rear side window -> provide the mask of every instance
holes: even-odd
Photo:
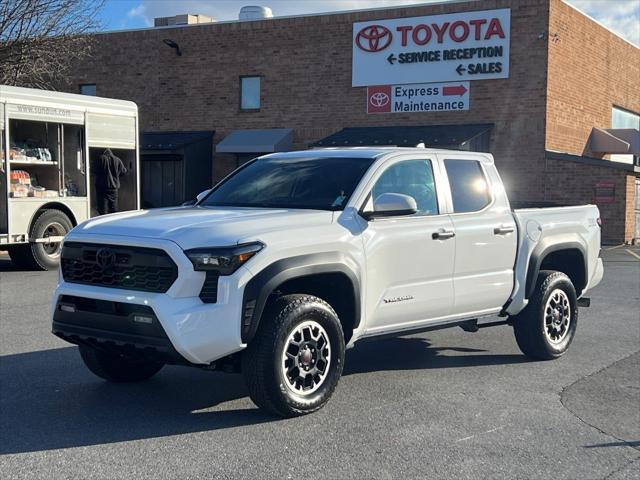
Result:
[[[473,212],[481,210],[487,206],[491,200],[487,181],[483,171],[479,162],[467,160],[453,160],[449,159],[444,162],[449,180],[452,196],[454,211],[456,213]]]

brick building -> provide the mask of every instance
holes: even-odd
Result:
[[[410,145],[420,141],[430,146],[485,150],[493,153],[512,200],[570,203],[597,203],[602,212],[604,241],[631,241],[638,236],[640,125],[640,50],[561,0],[479,0],[326,14],[229,22],[193,22],[180,25],[98,34],[93,59],[77,66],[72,82],[64,89],[135,101],[140,109],[140,130],[153,136],[153,143],[142,141],[143,174],[150,185],[141,192],[162,205],[164,196],[145,189],[176,188],[172,172],[182,169],[180,162],[210,163],[215,181],[249,157],[276,150],[343,145]],[[442,78],[456,88],[465,87],[465,108],[391,113],[367,113],[367,104],[373,100],[366,86],[355,86],[356,77],[367,79],[354,63],[356,56],[368,62],[367,51],[382,49],[385,39],[356,47],[361,40],[369,41],[379,26],[423,16],[408,27],[390,28],[397,42],[413,43],[414,59],[429,48],[435,49],[445,27],[462,48],[466,41],[505,41],[504,64],[486,75]],[[188,160],[177,146],[181,132],[192,137],[195,132],[213,134],[212,149],[196,149],[200,156]],[[402,64],[387,51],[380,53],[385,72],[418,71]],[[424,65],[424,78],[411,74],[403,84],[430,83],[442,64]],[[501,26],[491,25],[491,11],[507,11]],[[461,61],[471,71],[471,63],[491,66],[493,58]],[[485,12],[487,21],[465,17],[468,12]],[[168,196],[174,200],[194,194],[184,189]],[[163,146],[161,139],[164,132],[173,140]],[[402,29],[414,28],[404,40]],[[459,21],[455,15],[473,20]]]

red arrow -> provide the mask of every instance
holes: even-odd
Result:
[[[443,90],[443,95],[446,96],[452,96],[456,95],[463,96],[467,91],[463,84],[458,86],[444,87]]]

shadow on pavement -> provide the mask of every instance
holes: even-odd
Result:
[[[468,367],[486,365],[512,364],[530,362],[524,355],[514,354],[497,355],[493,354],[482,354],[485,350],[469,348],[432,346],[427,339],[418,337],[396,337],[359,344],[353,349],[348,351],[343,375],[375,371],[400,370],[437,369]],[[451,355],[446,352],[472,353],[470,355]]]
[[[620,447],[631,447],[636,448],[640,447],[640,441],[619,441],[617,442],[603,443],[601,444],[587,445],[583,448],[599,448]]]
[[[241,376],[218,373],[189,368],[168,366],[149,381],[136,384],[111,384],[94,377],[82,364],[76,346],[0,357],[0,454],[27,452],[102,444],[259,424],[278,420],[264,414],[256,408],[223,410],[213,407],[248,396]],[[423,338],[395,338],[362,345],[348,352],[345,375],[380,370],[399,370],[441,368],[525,362],[520,355],[480,355],[481,350],[470,349],[434,348]],[[449,356],[440,352],[466,352],[473,355]]]

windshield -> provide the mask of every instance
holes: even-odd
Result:
[[[342,210],[362,177],[374,160],[370,158],[300,157],[296,158],[275,158],[256,159],[238,170],[213,190],[200,205],[207,206],[259,207],[268,208],[292,208],[334,210]]]

